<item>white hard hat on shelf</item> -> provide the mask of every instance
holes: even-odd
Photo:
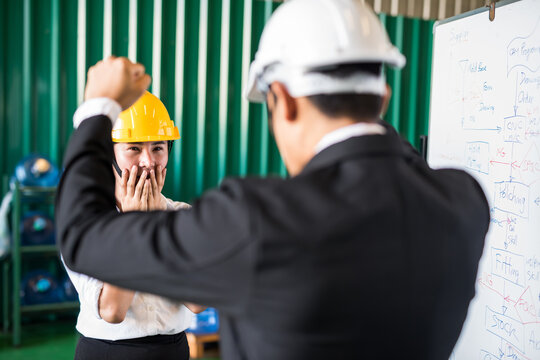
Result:
[[[293,97],[338,93],[360,93],[383,94],[385,90],[385,81],[382,72],[379,76],[360,72],[352,77],[338,78],[328,76],[323,73],[312,71],[342,64],[373,63],[381,63],[400,68],[405,65],[405,58],[396,47],[392,45],[382,24],[369,6],[362,0],[291,0],[280,6],[271,17],[264,29],[257,52],[249,70],[248,82],[245,94],[249,101],[264,102],[266,89],[274,81],[283,82]]]

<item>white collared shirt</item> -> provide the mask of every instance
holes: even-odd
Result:
[[[95,98],[87,100],[82,104],[78,107],[73,117],[73,124],[75,129],[78,128],[83,121],[93,116],[102,115],[106,115],[111,119],[113,126],[116,120],[120,114],[122,110],[120,105],[115,101],[109,98],[103,98]]]
[[[125,318],[121,323],[115,324],[109,323],[102,319],[99,313],[99,299],[104,283],[86,275],[75,272],[66,267],[68,275],[79,295],[80,307],[76,328],[80,333],[86,337],[109,340],[116,340],[137,338],[156,335],[170,335],[182,332],[190,326],[194,315],[183,303],[148,293],[136,292]],[[177,202],[167,199],[167,210],[185,209],[190,207],[187,203]]]
[[[339,128],[331,132],[326,134],[318,143],[315,148],[315,154],[317,154],[328,147],[335,144],[346,140],[352,137],[367,135],[383,135],[386,133],[386,129],[381,125],[377,123],[357,123]]]

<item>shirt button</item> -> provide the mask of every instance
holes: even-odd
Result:
[[[154,307],[151,305],[149,306],[148,307],[149,312],[150,311],[154,311]]]

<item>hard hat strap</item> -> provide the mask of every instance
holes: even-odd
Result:
[[[119,166],[115,158],[113,158],[113,166],[116,171],[121,178],[122,176],[122,171]]]

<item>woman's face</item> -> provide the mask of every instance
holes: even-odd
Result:
[[[154,142],[145,142],[123,143],[114,143],[114,149],[115,157],[120,170],[131,169],[133,165],[138,165],[138,172],[137,176],[140,176],[143,170],[155,170],[158,165],[161,165],[162,169],[166,167],[168,160],[168,145],[166,141],[158,141]]]

